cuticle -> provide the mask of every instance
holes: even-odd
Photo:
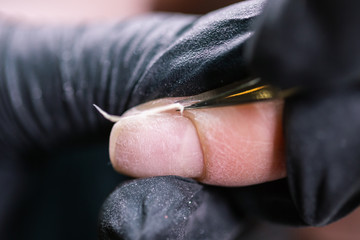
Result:
[[[193,125],[196,131],[197,136],[199,140],[200,146],[202,152],[203,160],[203,169],[202,173],[200,177],[194,178],[196,181],[200,181],[206,178],[207,175],[206,166],[207,161],[204,148],[203,141],[201,137],[200,136],[197,124],[193,117],[195,115],[189,111],[191,110],[186,110],[181,116],[186,118],[190,120],[190,121]]]

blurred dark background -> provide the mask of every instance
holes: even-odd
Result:
[[[115,187],[115,186],[127,178],[119,174],[114,171],[110,163],[108,156],[108,145],[105,141],[99,142],[93,141],[85,143],[73,142],[70,147],[70,143],[42,156],[36,155],[30,157],[27,164],[23,166],[24,190],[21,197],[21,207],[12,221],[14,229],[19,230],[14,232],[14,238],[20,239],[97,239],[97,226],[99,210],[103,202],[107,196]]]

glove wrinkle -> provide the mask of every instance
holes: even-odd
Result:
[[[2,22],[1,35],[0,39],[2,48],[1,55],[3,64],[0,70],[0,77],[1,105],[5,107],[0,112],[0,118],[4,123],[1,128],[1,140],[14,149],[22,151],[41,148],[47,149],[62,141],[71,137],[83,135],[92,132],[98,132],[105,128],[109,130],[110,124],[101,119],[91,105],[98,102],[115,111],[123,112],[126,95],[131,94],[128,89],[132,81],[142,74],[148,61],[158,50],[163,45],[169,44],[176,35],[170,37],[166,40],[149,42],[144,33],[153,32],[159,39],[161,35],[155,26],[166,21],[170,17],[163,15],[154,15],[127,22],[108,24],[88,25],[72,27],[36,26],[14,23]],[[180,19],[172,17],[180,28],[193,20],[193,16],[184,16]],[[132,45],[130,39],[140,41],[139,45]],[[173,33],[178,29],[173,25]]]
[[[146,70],[135,86],[132,94],[126,106],[131,107],[146,101],[162,97],[167,97],[193,95],[242,79],[248,75],[247,67],[243,57],[243,47],[246,41],[252,34],[251,27],[254,20],[260,13],[263,7],[264,1],[245,1],[247,2],[238,3],[203,16],[198,19],[170,45],[158,54],[148,66]]]

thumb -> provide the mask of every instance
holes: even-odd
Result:
[[[155,114],[135,114],[150,106],[159,105],[175,101],[171,99],[162,99],[144,105],[131,110],[114,125],[110,138],[110,158],[115,169],[122,173],[136,177],[144,177],[164,175],[177,175],[194,178],[204,183],[228,186],[236,186],[249,185],[278,179],[285,176],[285,165],[284,161],[281,123],[282,115],[282,103],[278,101],[237,106],[208,109],[186,110],[181,117],[180,112]]]

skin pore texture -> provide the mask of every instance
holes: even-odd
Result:
[[[185,110],[182,115],[179,111],[171,111],[153,114],[143,114],[144,110],[154,107],[173,103],[175,99],[162,99],[147,103],[130,110],[124,114],[123,118],[114,125],[110,138],[110,158],[115,169],[120,172],[135,177],[144,177],[164,175],[177,175],[193,178],[203,183],[226,186],[242,186],[265,182],[285,177],[286,173],[285,168],[282,133],[282,116],[283,102],[275,101],[227,107],[191,110]]]

